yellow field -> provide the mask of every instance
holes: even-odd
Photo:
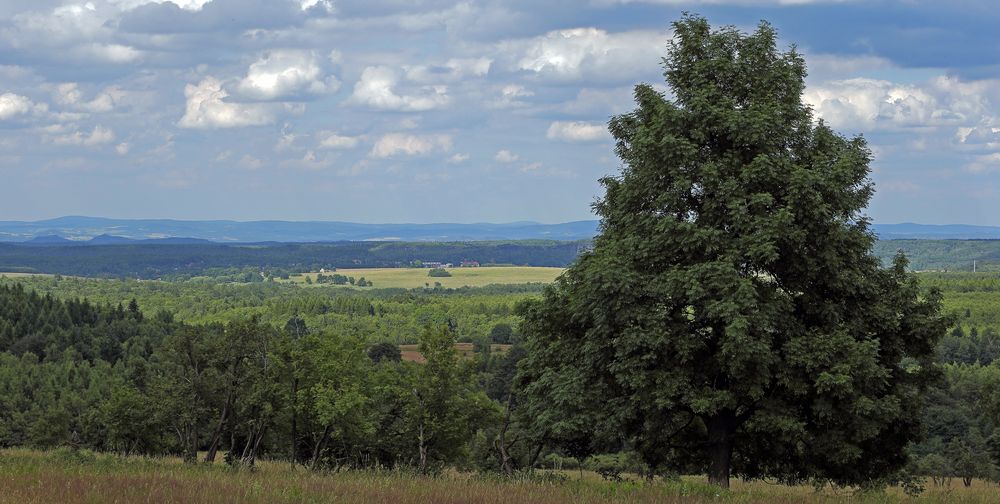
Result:
[[[341,269],[334,273],[359,279],[362,277],[374,283],[374,288],[409,288],[434,287],[437,281],[445,288],[476,287],[498,284],[551,283],[565,269],[552,267],[480,267],[476,268],[452,268],[447,270],[453,275],[449,277],[428,277],[429,269],[413,268],[375,268]],[[304,285],[306,275],[294,275],[290,280]],[[315,282],[318,272],[306,274]],[[334,285],[329,283],[321,285]]]

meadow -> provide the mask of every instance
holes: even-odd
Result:
[[[760,482],[735,481],[729,492],[704,484],[701,478],[684,478],[678,481],[648,483],[634,478],[623,482],[605,482],[592,473],[555,474],[538,470],[534,478],[496,478],[453,471],[436,477],[421,477],[406,471],[385,470],[329,472],[314,472],[279,462],[260,462],[255,470],[235,470],[216,465],[188,465],[175,458],[122,457],[63,449],[45,452],[22,449],[0,450],[0,504],[144,502],[171,503],[426,503],[498,503],[552,504],[657,503],[697,504],[705,503],[776,504],[791,503],[822,504],[932,504],[958,502],[976,504],[994,503],[1000,490],[996,485],[977,481],[969,488],[956,485],[931,487],[919,497],[909,497],[896,487],[880,493],[861,493],[850,490],[817,489],[807,486],[783,486]]]
[[[340,502],[721,502],[892,503],[999,502],[1000,486],[977,479],[971,488],[963,487],[951,445],[961,441],[975,456],[990,454],[990,440],[1000,438],[977,404],[979,391],[996,365],[988,365],[999,355],[1000,273],[920,273],[922,287],[943,290],[945,312],[953,314],[964,332],[951,334],[941,343],[940,360],[945,366],[947,384],[933,391],[925,420],[930,438],[911,447],[918,475],[952,475],[954,484],[940,488],[925,478],[926,492],[915,499],[894,488],[879,494],[857,494],[851,491],[735,481],[731,493],[704,486],[704,477],[691,477],[679,482],[648,484],[636,477],[625,483],[606,482],[590,471],[560,473],[569,479],[555,484],[551,479],[499,479],[476,457],[499,424],[500,402],[484,418],[469,424],[469,445],[440,478],[416,477],[412,471],[312,471],[262,459],[256,471],[228,469],[221,464],[188,466],[171,457],[123,459],[107,455],[69,455],[64,451],[7,450],[0,453],[0,502]],[[425,328],[447,326],[457,342],[456,353],[468,371],[470,390],[485,390],[493,401],[501,401],[515,361],[505,359],[513,346],[496,342],[494,329],[506,326],[515,345],[520,342],[518,304],[540,296],[543,283],[517,283],[526,278],[538,280],[544,272],[555,278],[556,268],[453,268],[453,277],[428,277],[426,269],[369,270],[375,288],[360,288],[275,281],[246,284],[205,280],[167,281],[112,280],[40,275],[3,274],[0,285],[15,283],[59,299],[89,299],[100,305],[128,305],[133,298],[151,321],[163,309],[184,323],[230,323],[257,317],[262,323],[287,332],[291,318],[304,321],[310,333],[359,341],[364,346],[387,341],[402,350],[397,380],[409,380],[425,360],[417,344]],[[35,386],[31,401],[4,403],[21,405],[25,425],[40,419],[81,419],[81,426],[26,430],[22,436],[9,436],[15,446],[50,449],[66,445],[65,432],[77,432],[90,441],[80,446],[103,450],[114,447],[91,441],[105,435],[103,430],[80,431],[115,404],[104,404],[109,392],[81,383],[80,395],[88,405],[82,411],[76,402],[60,403],[61,394],[45,389],[46,383],[62,383],[60,379],[40,380],[41,376],[57,371],[62,365],[43,358],[38,365],[10,358],[10,391]],[[115,383],[130,365],[79,364],[66,375],[97,376],[96,382]],[[423,283],[460,278],[465,273],[493,275],[481,287],[427,288]],[[155,348],[160,337],[141,329],[128,348]],[[384,275],[405,273],[422,284],[414,288],[392,287]],[[997,481],[992,462],[972,469],[977,477]],[[282,457],[284,441],[268,439],[267,458]],[[391,366],[363,370],[385,385]],[[177,447],[156,437],[160,453],[177,454]],[[413,447],[402,447],[396,458],[409,461]],[[400,381],[397,387],[411,397],[409,381]],[[50,398],[52,405],[36,408],[40,398]],[[107,347],[106,342],[92,345],[95,351]],[[489,345],[491,356],[476,352]],[[362,270],[339,270],[341,275]],[[152,367],[157,361],[144,355]],[[941,454],[949,457],[941,467]]]
[[[438,286],[445,288],[480,287],[491,285],[542,283],[551,283],[565,269],[554,267],[540,267],[499,266],[495,267],[481,267],[449,268],[450,277],[429,277],[429,269],[421,268],[372,268],[340,269],[334,273],[359,279],[363,278],[373,283],[373,288],[396,288],[413,289]],[[306,278],[309,278],[313,285],[318,286],[317,281],[318,272],[291,276],[289,281],[306,286]],[[347,284],[344,288],[358,288]]]

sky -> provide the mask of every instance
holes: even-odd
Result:
[[[611,116],[631,110],[633,85],[647,82],[667,91],[660,66],[671,36],[670,24],[687,11],[704,15],[714,25],[734,25],[749,32],[763,19],[777,27],[784,49],[794,44],[805,56],[809,71],[805,98],[817,115],[845,135],[864,134],[875,155],[871,174],[878,190],[867,212],[875,222],[1000,224],[1000,12],[990,0],[841,0],[465,0],[90,0],[0,0],[0,220],[33,220],[72,214],[126,218],[335,220],[362,222],[557,222],[592,219],[591,204],[603,194],[598,179],[621,169],[605,126]]]

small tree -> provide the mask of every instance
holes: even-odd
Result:
[[[869,484],[905,467],[905,445],[920,434],[921,391],[937,376],[933,348],[950,323],[940,315],[940,294],[922,294],[901,256],[886,270],[871,252],[875,239],[862,212],[873,193],[868,164],[871,156],[863,137],[845,138],[814,119],[801,99],[806,71],[801,55],[776,49],[776,32],[765,22],[751,35],[729,27],[713,31],[704,19],[690,15],[673,24],[675,36],[663,64],[672,99],[647,84],[635,87],[636,111],[613,118],[609,126],[624,166],[619,176],[601,179],[607,194],[594,208],[603,221],[592,248],[545,292],[543,301],[525,306],[523,330],[529,351],[521,367],[526,416],[543,425],[548,438],[557,442],[603,439],[630,444],[650,467],[706,471],[711,483],[727,487],[731,474],[796,481],[814,477],[842,484]]]
[[[368,348],[367,353],[368,357],[375,363],[386,362],[401,362],[401,350],[397,345],[387,342],[381,342],[373,345]]]

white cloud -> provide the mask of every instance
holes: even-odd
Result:
[[[132,47],[119,44],[111,44],[93,43],[79,47],[76,52],[93,59],[109,63],[118,64],[124,64],[136,62],[143,56],[142,52]]]
[[[52,142],[59,145],[94,146],[112,142],[115,138],[115,134],[111,129],[98,125],[88,134],[82,133],[78,131],[68,134],[55,137]]]
[[[183,9],[196,11],[201,9],[205,5],[213,0],[107,0],[112,4],[116,5],[123,10],[127,10],[151,3],[161,3],[170,2]]]
[[[957,129],[956,136],[957,140],[963,145],[984,147],[990,149],[1000,149],[1000,127],[994,126],[987,124],[982,124],[972,127],[961,127]]]
[[[238,162],[239,166],[249,170],[257,170],[263,166],[263,161],[251,155],[247,154],[242,157]]]
[[[998,83],[991,81],[963,82],[956,78],[941,76],[919,85],[894,83],[889,81],[864,78],[857,78],[835,81],[809,87],[803,95],[803,100],[814,107],[815,114],[835,128],[857,130],[915,128],[925,128],[979,124],[993,115],[987,95],[990,88],[996,88]]]
[[[538,171],[543,165],[539,162],[525,164],[520,167],[520,171],[524,173],[530,173]]]
[[[365,105],[379,109],[403,111],[424,111],[442,107],[448,103],[447,88],[441,85],[423,87],[421,95],[399,95],[395,90],[400,81],[400,75],[391,68],[383,66],[372,66],[366,68],[362,73],[360,80],[356,83],[351,98],[352,102]]]
[[[253,99],[270,100],[307,95],[316,95],[336,92],[341,84],[334,76],[325,76],[318,56],[313,52],[293,50],[275,50],[267,53],[249,66],[246,76],[236,86],[236,90],[242,95]]]
[[[316,134],[319,140],[319,148],[339,150],[345,150],[355,148],[360,142],[360,137],[340,135],[334,132],[328,131],[321,131]]]
[[[521,158],[519,156],[509,151],[509,150],[504,149],[499,151],[498,151],[494,157],[495,161],[503,163],[512,163],[517,161]]]
[[[178,123],[179,127],[204,129],[255,126],[268,124],[274,122],[274,116],[270,109],[262,104],[242,104],[223,101],[228,95],[219,80],[212,77],[207,77],[196,85],[189,84],[185,86],[186,108],[185,113]]]
[[[460,164],[470,159],[470,155],[462,153],[456,153],[448,158],[447,162],[451,164]]]
[[[118,154],[122,156],[127,155],[130,149],[130,144],[126,142],[122,142],[117,145],[115,149]]]
[[[608,81],[628,80],[632,81],[640,76],[660,73],[660,60],[664,54],[669,35],[663,32],[640,30],[612,33],[594,27],[587,27],[553,31],[539,37],[502,42],[499,46],[500,54],[513,55],[515,60],[508,62],[515,70],[528,71],[543,77],[567,80],[575,80],[583,78]]]
[[[370,155],[377,158],[386,158],[400,155],[411,156],[422,156],[438,151],[449,151],[452,146],[451,136],[441,134],[433,135],[410,135],[395,133],[385,135],[378,140],[371,150]]]
[[[427,83],[450,82],[462,79],[485,76],[489,71],[493,60],[485,57],[479,58],[457,58],[449,59],[445,64],[437,66],[427,65],[405,66],[406,78],[414,82]]]
[[[0,120],[7,120],[17,116],[26,114],[32,111],[34,104],[30,99],[24,96],[8,92],[0,95]]]
[[[550,124],[545,137],[551,140],[557,140],[573,142],[585,142],[602,140],[609,137],[607,131],[603,124],[597,123],[570,121],[555,121]]]
[[[499,96],[491,103],[491,107],[498,108],[521,107],[527,105],[521,98],[533,97],[535,93],[518,84],[508,84],[501,87],[497,93]]]
[[[985,173],[1000,170],[1000,153],[997,152],[989,154],[974,157],[972,161],[965,166],[966,171],[974,173]]]
[[[88,101],[83,98],[83,94],[76,83],[64,83],[57,86],[54,95],[55,102],[61,105],[88,112],[102,113],[113,110],[124,94],[121,90],[115,87],[110,87],[99,93],[91,100]]]

